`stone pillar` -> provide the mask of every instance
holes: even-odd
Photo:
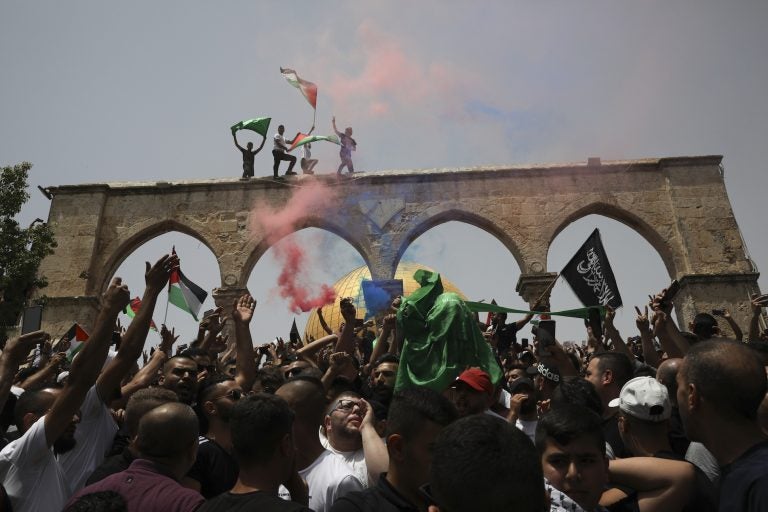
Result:
[[[244,294],[249,292],[248,288],[241,287],[223,287],[221,288],[215,288],[212,292],[212,297],[216,306],[222,308],[222,318],[230,318],[232,309],[234,301]],[[224,326],[222,333],[228,336],[227,348],[233,345],[235,340],[234,324],[230,319]],[[258,308],[258,303],[256,307]]]
[[[515,289],[531,308],[535,303],[553,282],[558,277],[558,273],[546,272],[541,272],[537,273],[533,273],[521,274]]]
[[[41,329],[49,333],[54,341],[60,337],[77,321],[89,334],[93,328],[100,309],[99,297],[93,296],[78,296],[76,297],[48,297],[43,307]]]
[[[744,335],[748,334],[749,323],[751,316],[751,294],[760,293],[757,281],[760,273],[752,272],[733,274],[688,274],[679,278],[680,290],[674,300],[678,323],[681,330],[688,330],[688,325],[697,313],[711,313],[712,309],[728,309],[736,322],[743,331]],[[733,336],[732,330],[724,319],[718,318],[718,324],[725,336]]]

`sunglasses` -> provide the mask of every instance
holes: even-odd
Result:
[[[223,395],[209,399],[210,401],[216,400],[222,398],[228,398],[234,401],[238,401],[245,395],[241,390],[233,389],[227,393]]]
[[[345,412],[349,412],[353,410],[355,406],[361,407],[362,403],[358,400],[348,399],[340,399],[337,403],[333,410],[334,411],[339,410]]]

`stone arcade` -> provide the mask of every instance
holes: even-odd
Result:
[[[53,333],[65,331],[76,317],[87,327],[95,320],[98,297],[124,258],[143,243],[168,231],[181,231],[203,242],[217,258],[222,286],[213,294],[217,304],[227,304],[244,290],[251,270],[269,248],[260,233],[253,237],[247,228],[251,206],[263,201],[278,207],[304,179],[319,179],[336,188],[339,200],[321,217],[307,217],[300,228],[313,226],[331,231],[349,242],[363,257],[375,279],[390,279],[409,244],[429,228],[453,220],[469,223],[495,236],[509,249],[522,271],[516,290],[530,304],[556,275],[546,268],[548,249],[557,234],[576,219],[595,213],[623,222],[646,239],[660,255],[670,275],[680,281],[682,288],[675,301],[678,319],[691,318],[694,312],[727,306],[741,326],[748,323],[750,293],[757,292],[758,273],[749,259],[727,195],[719,155],[602,162],[591,158],[589,163],[371,172],[338,182],[335,176],[300,177],[283,183],[264,178],[245,182],[234,178],[191,181],[114,183],[51,187],[53,197],[49,217],[59,243],[55,254],[44,261],[39,271],[48,278],[43,328]],[[715,305],[707,298],[718,297]]]

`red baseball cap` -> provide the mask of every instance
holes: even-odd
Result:
[[[477,367],[472,367],[461,373],[456,380],[465,383],[470,387],[478,391],[482,391],[490,395],[494,393],[494,386],[491,381],[489,374]]]

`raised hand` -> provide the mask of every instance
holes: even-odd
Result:
[[[636,321],[636,325],[641,334],[646,333],[650,333],[650,324],[648,314],[648,306],[646,305],[643,313],[636,305],[635,308],[637,314]]]
[[[58,352],[54,354],[53,355],[49,363],[52,366],[58,366],[62,364],[66,359],[66,353],[64,352]]]
[[[331,369],[337,374],[341,372],[348,365],[352,365],[352,358],[348,353],[344,352],[335,352],[330,355],[329,361]]]
[[[235,322],[249,324],[252,319],[256,304],[256,300],[248,294],[245,294],[234,301],[232,315]]]
[[[210,351],[216,353],[220,353],[226,350],[227,346],[227,341],[229,336],[225,334],[220,334],[216,336],[214,341],[209,348]]]
[[[346,324],[353,325],[356,317],[356,310],[351,297],[347,297],[340,300],[340,310]]]
[[[145,281],[147,288],[159,291],[166,285],[169,279],[171,271],[174,267],[178,266],[178,256],[166,254],[161,257],[153,266],[149,262],[145,262]]]
[[[172,349],[173,344],[179,339],[179,335],[175,335],[175,328],[169,331],[164,323],[163,325],[162,323],[160,332],[161,338],[161,342],[158,348],[163,351],[166,355],[170,356]]]
[[[130,303],[130,292],[127,285],[123,284],[121,277],[115,277],[106,291],[103,296],[102,304],[105,309],[111,314],[117,315],[121,311]]]
[[[666,313],[660,310],[656,310],[653,315],[652,322],[653,328],[652,333],[654,337],[657,336],[658,332],[662,329],[668,317]]]
[[[50,343],[50,335],[42,330],[38,330],[8,340],[2,353],[2,356],[6,357],[11,361],[20,364],[35,347],[40,344]]]

